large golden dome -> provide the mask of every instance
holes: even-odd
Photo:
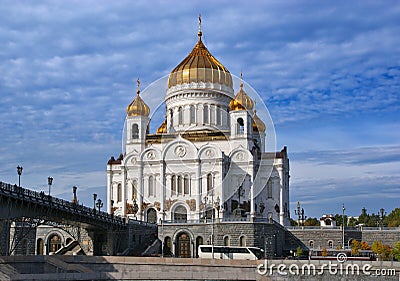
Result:
[[[230,110],[252,110],[254,106],[254,102],[247,94],[243,89],[243,83],[241,82],[239,91],[236,95],[230,102]]]
[[[266,130],[266,126],[264,122],[260,119],[256,113],[256,110],[254,110],[253,121],[252,128],[253,126],[253,131],[258,132],[265,132]]]
[[[198,36],[199,38],[197,43],[189,54],[179,65],[175,67],[169,75],[168,84],[168,88],[181,84],[195,82],[195,83],[204,82],[215,83],[228,86],[228,87],[232,88],[232,78],[230,72],[210,53],[201,40],[202,33],[199,30]]]

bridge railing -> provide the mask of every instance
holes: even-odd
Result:
[[[102,211],[98,211],[93,208],[88,207],[74,203],[58,198],[47,195],[43,191],[39,192],[32,190],[23,188],[16,185],[5,183],[0,181],[0,193],[11,197],[20,199],[34,203],[44,205],[78,215],[85,216],[92,219],[98,220],[103,222],[115,224],[120,225],[127,225],[124,219],[120,217],[112,215]]]

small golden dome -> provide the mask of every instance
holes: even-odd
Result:
[[[216,83],[227,86],[231,88],[233,87],[232,78],[230,72],[210,53],[201,40],[202,33],[199,30],[198,36],[199,38],[197,43],[190,53],[179,65],[175,67],[169,75],[168,84],[168,88],[184,83],[199,82],[205,82]]]
[[[240,84],[240,89],[238,93],[236,95],[230,102],[230,110],[252,110],[254,106],[254,102],[247,94],[243,89],[243,83]]]
[[[128,106],[126,110],[128,116],[149,116],[150,112],[150,108],[149,107],[143,100],[140,96],[140,90],[137,91],[137,96]]]
[[[253,121],[252,128],[253,126],[253,131],[258,132],[265,132],[266,130],[266,126],[264,122],[260,119],[256,113],[256,110],[254,110]]]
[[[163,134],[167,132],[167,121],[168,120],[164,119],[163,123],[162,123],[158,129],[157,128],[156,134]]]

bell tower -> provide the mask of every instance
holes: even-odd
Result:
[[[137,95],[135,99],[129,104],[126,110],[127,114],[126,125],[126,154],[128,154],[134,150],[143,151],[145,147],[146,135],[149,129],[149,118],[150,110],[147,104],[143,100],[140,96],[140,81],[138,78],[137,83],[138,87],[137,91]]]
[[[243,89],[242,72],[241,77],[240,90],[230,102],[230,113],[229,111],[230,119],[230,133],[231,131],[230,139],[234,145],[236,147],[240,145],[247,149],[251,149],[252,145],[253,133],[253,114],[254,102]]]

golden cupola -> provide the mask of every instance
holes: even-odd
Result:
[[[256,110],[254,110],[253,121],[252,128],[253,126],[253,131],[258,132],[265,132],[266,130],[266,126],[264,122],[259,118],[256,112]]]
[[[163,122],[158,129],[157,128],[156,134],[162,134],[167,133],[167,119],[165,118]]]
[[[247,94],[243,89],[243,83],[241,80],[240,86],[240,90],[230,102],[229,107],[230,105],[230,110],[252,110],[254,107],[254,102]],[[242,73],[241,76],[242,78]]]
[[[139,78],[137,81],[138,85],[137,96],[128,106],[126,110],[128,116],[149,116],[150,112],[150,108],[149,107],[143,100],[140,96],[140,83]]]
[[[202,34],[200,25],[202,20],[199,17],[199,22],[198,41],[188,56],[179,64],[172,71],[169,75],[168,82],[168,88],[182,84],[197,83],[201,82],[218,84],[226,86],[232,89],[233,88],[232,77],[228,69],[219,62],[208,50],[201,40]]]

